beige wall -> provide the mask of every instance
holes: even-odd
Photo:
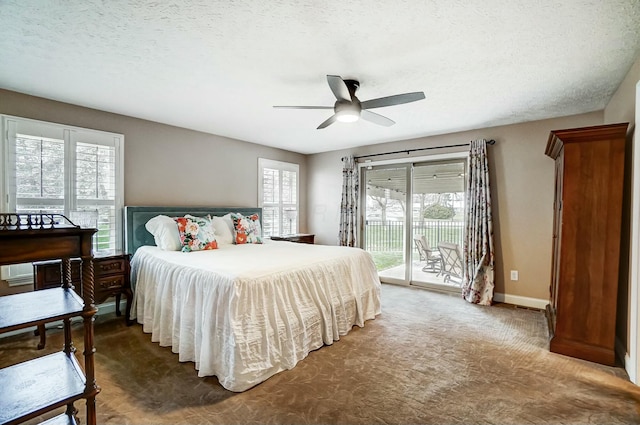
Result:
[[[257,202],[257,158],[261,157],[298,163],[301,171],[301,199],[300,230],[315,233],[317,243],[336,244],[341,193],[341,157],[349,153],[357,155],[407,149],[464,143],[479,137],[496,139],[497,143],[489,148],[492,173],[492,200],[494,205],[496,257],[496,293],[547,300],[550,270],[554,162],[543,153],[550,130],[601,124],[604,118],[602,112],[395,142],[307,156],[254,144],[129,117],[34,97],[0,89],[0,113],[120,133],[125,134],[125,205],[210,205],[255,206]],[[509,281],[509,270],[519,270],[520,280],[516,282]],[[194,159],[206,158],[206,167],[192,164]],[[191,190],[194,181],[198,183],[198,190]],[[612,100],[612,108],[619,103]]]
[[[553,130],[603,124],[603,111],[587,114],[422,138],[312,155],[308,158],[308,218],[309,230],[316,235],[318,243],[336,244],[339,225],[339,208],[341,196],[341,157],[350,153],[356,155],[465,143],[477,138],[496,139],[496,144],[489,147],[492,185],[492,199],[494,219],[494,233],[496,249],[496,292],[512,296],[548,300],[549,293],[554,186],[554,161],[544,155],[549,132]],[[509,280],[509,270],[519,270],[519,279],[516,283]],[[426,152],[441,153],[442,150],[416,152],[414,156],[424,156]]]
[[[635,119],[636,97],[636,86],[640,78],[640,56],[630,69],[625,78],[614,94],[604,110],[604,122],[608,124],[611,123],[628,122],[634,125]],[[633,125],[630,125],[629,133],[632,133]]]
[[[633,164],[633,149],[635,128],[636,106],[640,99],[636,99],[636,86],[640,80],[640,58],[638,58],[613,96],[604,111],[604,123],[630,122],[626,146],[623,215],[622,231],[620,273],[617,308],[616,335],[620,345],[625,349],[627,353],[618,353],[623,356],[629,352],[630,330],[630,322],[629,312],[631,311],[630,298],[632,284],[638,285],[638,282],[631,283],[629,270],[630,258],[632,187],[633,168],[637,170],[640,164]]]
[[[296,163],[300,164],[300,187],[304,188],[306,184],[306,156],[274,148],[130,117],[48,100],[8,91],[0,90],[0,113],[125,134],[125,205],[200,205],[223,206],[256,206],[258,193],[257,183],[258,161],[259,157]],[[306,193],[301,189],[301,229],[306,229]]]
[[[258,157],[300,164],[300,231],[307,231],[306,214],[307,197],[305,189],[307,181],[306,156],[287,151],[125,116],[53,101],[4,90],[0,90],[0,113],[10,115],[124,134],[125,138],[125,165],[124,169],[125,192],[124,205],[148,205],[229,206],[248,207],[257,206],[258,188]],[[4,290],[0,281],[0,293]]]

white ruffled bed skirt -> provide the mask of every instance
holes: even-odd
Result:
[[[380,313],[380,281],[370,254],[358,248],[297,244],[286,242],[270,242],[265,244],[223,245],[217,250],[187,253],[163,251],[156,247],[140,247],[131,261],[135,285],[132,314],[143,326],[143,331],[151,334],[152,341],[172,348],[181,361],[194,361],[199,376],[217,376],[222,386],[231,391],[245,391],[281,371],[291,369],[311,351],[332,343],[349,332],[354,325],[360,326]]]

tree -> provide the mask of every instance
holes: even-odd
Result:
[[[379,196],[373,196],[369,195],[370,198],[378,204],[381,210],[381,219],[384,225],[386,222],[386,211],[388,198],[387,197]]]
[[[452,206],[448,206],[437,203],[436,204],[432,204],[428,206],[424,209],[424,217],[428,219],[452,219],[455,215],[455,210]]]

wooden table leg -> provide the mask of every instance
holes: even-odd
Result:
[[[44,348],[46,344],[46,329],[44,325],[37,325],[37,330],[36,332],[38,336],[39,334],[40,339],[38,344],[37,347],[38,350],[44,349]]]

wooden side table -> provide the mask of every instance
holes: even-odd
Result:
[[[132,292],[130,284],[130,255],[117,251],[105,254],[97,253],[93,259],[94,275],[94,298],[96,304],[102,303],[112,296],[116,298],[116,315],[121,317],[120,302],[123,293],[126,299],[125,320],[130,324],[130,312],[132,297]],[[62,285],[63,278],[62,271],[62,262],[58,260],[33,262],[34,272],[34,290],[39,290],[58,287]],[[80,284],[80,259],[71,259],[71,281],[77,294],[82,296],[82,288]],[[46,340],[44,326],[38,326],[38,333],[40,337],[39,349],[45,348]]]
[[[45,422],[49,424],[78,424],[75,402],[86,400],[86,425],[97,425],[95,397],[100,391],[95,378],[94,316],[97,310],[94,304],[94,284],[92,240],[98,229],[87,229],[72,225],[63,215],[38,213],[34,214],[0,214],[0,265],[19,264],[29,262],[62,259],[64,282],[59,287],[4,296],[0,297],[0,333],[23,329],[58,321],[63,321],[64,346],[62,351],[34,358],[30,360],[0,369],[0,424],[18,424],[40,417],[46,413],[66,407],[65,412]],[[83,317],[83,352],[84,362],[80,365],[72,339],[71,320],[75,317]],[[81,258],[82,299],[71,288],[71,258]]]
[[[299,233],[297,234],[286,235],[280,236],[271,236],[271,239],[277,241],[286,241],[299,243],[314,244],[314,240],[315,234],[305,234]]]

